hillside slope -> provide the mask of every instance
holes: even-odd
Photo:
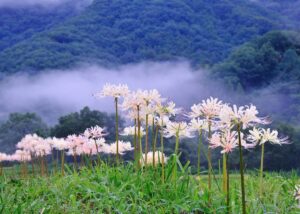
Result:
[[[7,73],[30,70],[41,70],[51,68],[66,68],[74,65],[79,62],[96,62],[103,65],[131,63],[146,60],[169,60],[183,57],[189,59],[195,64],[210,65],[220,61],[226,57],[232,48],[243,43],[256,36],[281,27],[281,20],[269,11],[251,2],[244,0],[224,0],[220,1],[196,0],[191,1],[183,0],[158,1],[148,0],[143,1],[137,0],[117,0],[112,2],[107,0],[95,0],[93,4],[80,14],[43,32],[36,34],[30,38],[0,52],[0,72]]]
[[[68,4],[58,7],[42,8],[44,7],[6,8],[4,7],[0,8],[0,52],[20,42],[29,38],[37,33],[47,30],[71,17],[79,14],[80,10],[72,7]]]

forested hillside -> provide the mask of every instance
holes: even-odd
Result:
[[[283,21],[285,26],[299,29],[300,27],[300,22],[299,24],[300,16],[300,1],[298,0],[252,0],[252,2],[256,3],[259,5],[263,6],[269,10],[271,10],[275,15],[276,13],[278,17],[279,15]]]
[[[64,68],[72,66],[79,62],[88,62],[99,63],[103,65],[131,63],[146,60],[167,60],[179,58],[189,59],[193,64],[202,66],[211,65],[224,59],[234,47],[243,43],[256,36],[261,35],[271,30],[283,27],[283,23],[280,17],[261,6],[245,0],[223,1],[209,1],[205,0],[189,1],[178,0],[164,1],[141,1],[137,0],[133,1],[123,0],[113,1],[95,0],[93,4],[76,16],[60,23],[48,29],[14,45],[0,52],[0,72],[13,72],[31,70],[41,70],[49,68]]]
[[[26,7],[10,8],[4,7],[0,8],[0,52],[7,48],[9,48],[21,41],[25,40],[40,32],[47,30],[69,18],[80,14],[81,10],[68,3],[63,5],[59,7],[51,7],[47,8],[43,7]]]

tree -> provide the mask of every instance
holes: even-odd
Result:
[[[86,128],[89,128],[93,126],[98,125],[102,127],[106,127],[109,134],[106,138],[107,140],[112,141],[114,140],[115,126],[115,116],[102,112],[95,110],[91,110],[87,107],[85,107],[79,112],[75,112],[59,118],[59,123],[52,128],[51,133],[52,136],[61,137],[66,137],[71,134],[79,134],[83,133]],[[121,118],[120,123],[120,127],[123,127],[124,122]]]
[[[46,137],[49,135],[49,130],[46,123],[43,122],[41,118],[34,113],[12,113],[11,115],[10,113],[8,120],[1,125],[0,128],[0,151],[10,153],[15,151],[16,150],[15,145],[27,134],[37,133],[39,136]]]

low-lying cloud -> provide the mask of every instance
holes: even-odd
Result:
[[[142,89],[158,89],[163,96],[173,101],[179,106],[189,111],[191,105],[211,96],[217,97],[227,102],[242,104],[248,104],[251,102],[267,109],[267,112],[277,112],[283,108],[282,103],[283,95],[278,94],[271,86],[246,96],[231,92],[219,81],[209,78],[206,71],[201,69],[194,70],[188,62],[165,62],[161,63],[153,62],[145,62],[136,64],[122,66],[114,69],[110,69],[94,65],[85,65],[75,69],[67,70],[52,70],[43,72],[36,75],[22,74],[18,74],[6,77],[0,83],[0,119],[5,119],[12,112],[35,112],[49,123],[52,124],[56,123],[59,116],[81,110],[84,106],[88,106],[92,109],[109,112],[114,112],[113,100],[111,98],[95,99],[92,95],[96,92],[100,91],[105,83],[119,84],[118,83],[128,84],[131,90]]]
[[[225,95],[223,87],[218,82],[208,80],[205,70],[195,70],[186,62],[170,62],[160,63],[146,62],[137,64],[124,66],[114,69],[109,69],[101,67],[95,65],[83,66],[79,68],[70,70],[54,70],[35,75],[21,74],[14,75],[4,78],[0,84],[0,109],[1,113],[0,118],[6,118],[10,112],[36,112],[49,122],[54,123],[59,116],[70,112],[77,111],[86,106],[103,111],[113,112],[113,103],[112,99],[106,98],[99,100],[95,99],[92,94],[100,90],[105,83],[121,83],[128,84],[131,90],[140,89],[158,89],[164,97],[174,100],[178,105],[187,107],[193,103],[211,95]]]

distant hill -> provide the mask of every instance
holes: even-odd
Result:
[[[299,23],[300,17],[300,0],[252,0],[252,2],[264,7],[281,17],[283,21],[285,26],[293,28],[300,29],[300,21]]]
[[[76,15],[80,12],[74,8],[70,8],[70,5],[65,5],[61,7],[53,7],[49,9],[44,8],[40,7],[18,8],[0,8],[0,52],[20,42],[29,38],[35,34],[49,29],[57,24],[62,22],[68,18]]]
[[[295,124],[299,124],[300,118],[300,34],[295,32],[271,32],[239,47],[224,61],[214,66],[212,73],[214,77],[222,79],[227,85],[230,88],[241,93],[253,94],[254,99],[261,99],[265,109],[268,109],[268,113],[274,116],[281,121],[288,121]],[[265,105],[269,101],[273,100],[280,106]]]
[[[16,30],[22,32],[10,37],[10,32],[5,35],[0,44],[0,72],[7,73],[21,71],[40,70],[56,68],[67,68],[81,62],[95,62],[103,65],[131,63],[146,60],[167,60],[179,58],[187,58],[195,65],[210,66],[221,61],[226,58],[233,48],[257,36],[273,30],[284,27],[282,20],[274,12],[247,0],[171,0],[167,1],[159,0],[117,0],[113,1],[107,0],[95,0],[93,4],[74,17],[68,17],[70,14],[55,15],[50,13],[42,23],[37,23],[43,19],[32,21],[32,31],[30,22],[24,30],[22,22],[17,19],[11,21]],[[0,24],[0,33],[4,27]],[[27,17],[20,14],[19,17]],[[2,21],[7,19],[0,17]],[[23,38],[19,40],[19,35]]]

